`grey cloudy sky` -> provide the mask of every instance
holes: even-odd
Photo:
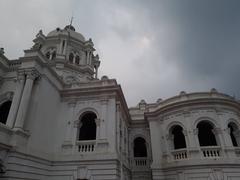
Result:
[[[240,70],[240,0],[134,0],[130,1],[104,0],[69,0],[65,1],[57,0],[0,0],[0,21],[1,25],[0,46],[5,48],[6,56],[13,59],[23,55],[23,50],[32,46],[32,40],[41,28],[45,34],[57,27],[63,28],[70,20],[73,13],[74,19],[73,24],[77,31],[81,32],[87,39],[91,37],[94,41],[95,47],[101,59],[100,75],[107,75],[111,78],[116,78],[122,87],[129,106],[136,105],[142,98],[149,102],[154,102],[159,98],[167,98],[178,94],[183,90],[187,92],[202,91],[208,91],[213,87],[219,91],[240,97]]]

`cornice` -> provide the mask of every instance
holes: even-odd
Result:
[[[120,85],[117,84],[115,80],[100,81],[99,79],[99,81],[84,83],[86,84],[85,88],[84,86],[77,88],[72,89],[68,88],[66,88],[60,91],[60,93],[61,97],[65,99],[79,97],[83,98],[85,96],[93,98],[98,98],[106,96],[112,96],[116,98],[116,101],[118,101],[122,104],[121,107],[122,107],[128,121],[131,119],[128,109],[128,107],[124,96]]]
[[[240,111],[240,104],[236,101],[232,99],[214,98],[200,98],[202,99],[198,99],[182,101],[167,105],[159,108],[153,111],[147,112],[145,114],[145,118],[146,116],[149,120],[150,117],[156,117],[164,113],[165,113],[179,109],[189,107],[194,108],[192,107],[200,105],[203,106],[208,106],[222,105],[231,107],[235,109],[239,109]]]

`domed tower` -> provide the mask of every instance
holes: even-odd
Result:
[[[48,65],[52,67],[57,73],[67,84],[77,82],[84,82],[92,80],[97,78],[97,74],[100,63],[98,55],[94,55],[94,45],[91,39],[85,41],[85,37],[80,33],[76,32],[74,27],[71,25],[67,25],[64,29],[58,28],[48,33],[46,37],[40,29],[39,33],[35,36],[37,37],[32,41],[35,43],[32,48],[32,50],[38,50],[43,54],[44,58]]]

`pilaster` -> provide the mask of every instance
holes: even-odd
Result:
[[[22,129],[24,128],[24,124],[26,117],[29,104],[31,96],[33,84],[35,79],[38,77],[39,77],[39,73],[35,70],[25,71],[26,78],[26,82],[24,86],[24,87],[20,104],[17,115],[16,122],[14,126],[15,129]]]
[[[18,74],[17,83],[16,81],[17,86],[15,91],[14,94],[12,103],[7,120],[7,123],[5,124],[11,128],[13,128],[17,114],[20,102],[21,99],[24,86],[25,79],[25,75],[23,74]]]

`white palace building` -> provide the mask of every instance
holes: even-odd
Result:
[[[4,180],[154,180],[240,180],[240,103],[232,97],[218,92],[214,89],[208,92],[187,93],[182,92],[178,95],[165,100],[160,99],[153,103],[148,104],[143,99],[136,107],[128,108],[121,86],[113,79],[109,79],[106,75],[98,79],[98,69],[100,65],[99,56],[95,55],[92,39],[86,40],[82,34],[78,33],[72,25],[68,25],[64,29],[58,28],[45,35],[41,31],[37,34],[32,48],[24,51],[25,55],[16,60],[9,60],[4,54],[4,49],[0,50],[0,178]]]

